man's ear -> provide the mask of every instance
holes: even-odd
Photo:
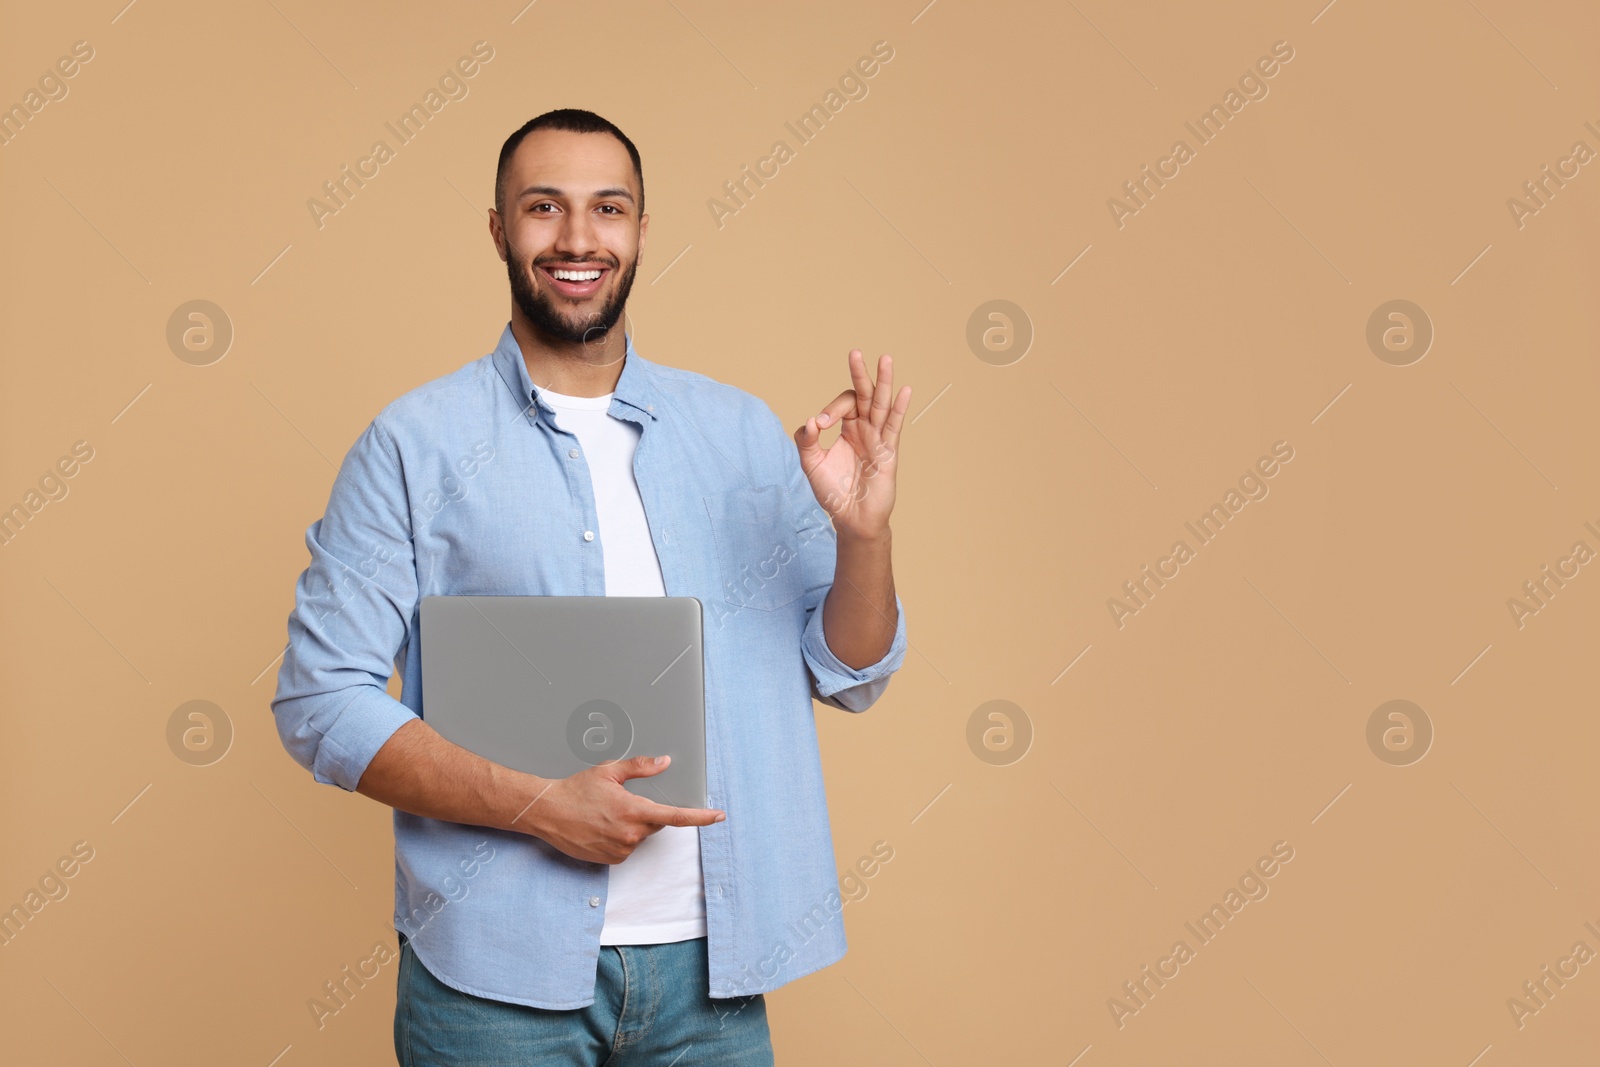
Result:
[[[503,223],[497,211],[491,207],[488,214],[489,227],[491,238],[495,245],[497,253],[503,262],[507,262],[506,241],[504,236]]]
[[[649,214],[643,214],[640,218],[638,259],[642,261],[645,248],[649,218]]]

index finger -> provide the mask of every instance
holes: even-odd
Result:
[[[649,802],[651,807],[639,816],[645,821],[660,826],[700,826],[708,825],[725,820],[725,812],[719,809],[685,808]]]
[[[688,826],[708,825],[725,819],[725,812],[718,809],[689,808],[657,803],[646,798],[639,797],[648,807],[639,817],[645,821],[658,826]],[[665,800],[665,794],[653,783],[646,779],[638,779],[644,782],[651,791]]]
[[[839,422],[841,418],[850,418],[859,417],[857,394],[852,389],[842,392],[825,406],[819,414],[829,416],[825,424],[819,419],[819,427],[830,426]]]

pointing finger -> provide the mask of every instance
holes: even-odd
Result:
[[[824,406],[816,421],[820,427],[827,427],[845,418],[859,417],[861,410],[857,393],[848,389]]]
[[[726,815],[724,811],[717,809],[708,809],[686,808],[656,804],[641,816],[646,822],[659,826],[705,826],[725,820]]]

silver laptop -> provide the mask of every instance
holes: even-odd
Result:
[[[693,597],[547,596],[476,595],[423,597],[420,607],[424,720],[448,740],[498,764],[546,778],[563,778],[603,762],[643,755],[670,755],[669,768],[653,776],[627,780],[625,787],[637,795],[668,805],[704,808],[706,804],[703,629],[701,601]]]

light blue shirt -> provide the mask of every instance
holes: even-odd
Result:
[[[703,602],[708,802],[728,819],[698,830],[705,887],[711,997],[764,993],[840,959],[847,949],[812,701],[858,713],[874,703],[903,661],[907,640],[900,600],[892,646],[878,663],[855,670],[834,656],[824,637],[822,603],[834,579],[836,534],[799,464],[796,444],[767,404],[739,388],[641,358],[630,339],[608,413],[642,427],[633,467],[668,596],[695,596]],[[508,323],[493,352],[402,396],[382,410],[352,445],[334,482],[325,514],[305,534],[311,562],[299,579],[272,711],[284,746],[318,781],[354,791],[374,754],[402,724],[424,715],[418,638],[420,598],[432,595],[605,595],[602,537],[589,468],[576,436],[559,428],[552,408],[538,397]],[[425,818],[395,810],[395,923],[429,971],[454,988],[487,998],[550,1009],[592,1004],[610,865],[577,860],[533,836]],[[385,692],[396,665],[404,678],[399,702]]]

